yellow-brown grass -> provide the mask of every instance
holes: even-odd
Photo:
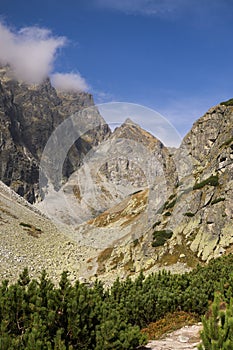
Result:
[[[197,315],[189,313],[182,311],[177,311],[179,312],[170,313],[166,314],[163,318],[154,323],[150,323],[147,328],[142,329],[142,332],[146,334],[150,340],[162,338],[161,337],[164,335],[171,332],[188,325],[192,325],[195,324],[200,321],[199,317]]]

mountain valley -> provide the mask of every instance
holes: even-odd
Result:
[[[162,268],[170,269],[175,272],[182,272],[190,270],[198,264],[231,252],[233,241],[232,225],[233,211],[233,107],[230,101],[212,107],[206,114],[196,121],[178,149],[170,150],[151,134],[129,119],[112,132],[93,105],[92,97],[86,93],[74,94],[62,94],[54,89],[48,79],[40,86],[28,86],[12,79],[9,73],[9,67],[2,67],[0,72],[1,92],[1,145],[0,149],[1,163],[1,180],[28,201],[36,204],[28,209],[29,204],[23,198],[19,209],[10,210],[12,205],[18,208],[18,196],[3,197],[2,201],[2,247],[13,245],[15,234],[18,250],[25,250],[20,234],[38,226],[45,234],[25,235],[32,241],[29,245],[36,249],[39,256],[51,255],[51,250],[42,238],[49,234],[52,245],[52,237],[58,235],[59,239],[54,238],[54,244],[69,241],[75,251],[71,261],[59,263],[59,248],[65,254],[61,247],[55,248],[56,256],[51,264],[44,262],[40,269],[52,266],[57,275],[64,269],[71,266],[74,276],[94,279],[97,275],[104,280],[113,281],[116,276],[123,278],[143,271],[147,274]],[[62,169],[62,184],[52,177],[44,182],[43,193],[39,187],[40,158],[46,143],[56,127],[71,115],[77,116],[80,129],[86,130],[85,122],[87,118],[85,113],[80,117],[87,108],[91,108],[90,120],[96,120],[95,127],[91,127],[77,140],[68,153]],[[2,277],[6,269],[18,271],[25,265],[19,264],[17,259],[16,268],[14,258],[9,265],[2,265]],[[11,219],[10,223],[14,228],[6,240],[9,230],[6,216],[9,210]],[[15,210],[20,210],[20,215],[13,214]],[[17,256],[13,247],[11,256]],[[25,214],[29,209],[33,214]],[[25,262],[30,265],[31,258]],[[33,217],[39,215],[35,222]]]

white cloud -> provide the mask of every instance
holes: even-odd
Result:
[[[51,31],[43,28],[35,27],[27,27],[17,31],[13,31],[0,22],[0,62],[3,64],[9,64],[11,67],[16,78],[25,81],[30,84],[33,83],[41,83],[49,74],[52,70],[57,50],[65,45],[66,41],[67,41],[65,37],[53,37]]]
[[[56,59],[56,54],[59,48],[63,48],[68,41],[65,37],[55,37],[50,30],[44,28],[34,27],[26,27],[16,31],[11,29],[4,24],[0,22],[0,63],[4,65],[9,64],[12,70],[13,75],[16,79],[24,81],[29,84],[38,84],[42,83],[44,79],[50,75],[55,87],[61,90],[71,91],[86,91],[88,86],[84,78],[83,79],[79,73],[56,73],[52,74],[54,67],[54,63]]]
[[[59,90],[66,91],[85,91],[89,89],[89,87],[84,78],[78,73],[56,73],[51,76],[51,80],[54,87]]]

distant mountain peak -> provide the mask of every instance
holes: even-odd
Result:
[[[126,119],[122,125],[127,124],[129,124],[139,127],[141,126],[135,122],[129,117],[127,118]]]
[[[131,139],[146,145],[146,147],[148,146],[151,148],[157,147],[158,145],[162,145],[162,142],[152,134],[148,131],[144,129],[138,124],[128,117],[119,127],[115,128],[114,132],[113,132],[111,137],[114,138],[122,138]]]

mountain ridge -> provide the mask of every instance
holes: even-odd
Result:
[[[211,109],[194,123],[193,127],[184,139],[179,149],[175,151],[174,157],[176,166],[180,167],[179,174],[184,173],[183,178],[179,178],[179,183],[174,187],[171,195],[167,197],[162,207],[154,217],[154,222],[149,229],[144,231],[137,243],[126,241],[114,246],[110,255],[102,264],[107,279],[111,277],[113,261],[118,261],[120,256],[124,256],[124,265],[118,264],[115,268],[119,273],[128,267],[128,274],[134,274],[142,269],[147,273],[155,271],[160,267],[170,267],[174,270],[175,266],[179,267],[184,271],[195,266],[199,263],[206,262],[223,254],[227,254],[232,251],[233,239],[232,225],[233,221],[232,209],[233,187],[233,107],[219,104]],[[185,151],[191,161],[191,167],[186,165],[182,157]]]
[[[164,268],[179,272],[187,271],[200,263],[204,263],[223,254],[233,251],[233,235],[232,231],[233,211],[233,106],[227,101],[209,109],[206,114],[197,120],[184,138],[179,148],[170,150],[151,134],[129,119],[112,132],[93,105],[92,97],[85,93],[78,94],[57,92],[51,85],[49,80],[38,86],[29,87],[12,79],[5,68],[0,68],[0,113],[1,131],[0,153],[1,159],[0,178],[20,195],[32,203],[39,200],[39,186],[38,182],[40,158],[51,133],[70,115],[83,110],[87,107],[94,108],[88,118],[94,118],[100,122],[100,127],[89,131],[72,147],[65,161],[63,169],[63,182],[56,188],[56,179],[50,183],[45,183],[45,192],[51,184],[53,188],[52,196],[56,198],[49,216],[54,220],[65,217],[62,228],[69,238],[83,253],[84,264],[78,269],[91,279],[97,274],[104,280],[111,281],[117,275],[123,278],[140,273],[141,270],[148,273]],[[85,127],[87,118],[85,114],[77,120]],[[19,204],[19,197],[12,196],[11,206]],[[26,202],[21,202],[22,207],[28,208]],[[3,217],[2,228],[6,223],[7,219]],[[14,224],[16,233],[20,223]],[[40,235],[32,229],[33,234]],[[91,257],[87,257],[91,250]]]
[[[38,183],[39,181],[39,168],[41,155],[48,140],[54,130],[59,125],[71,115],[88,107],[94,107],[93,99],[91,95],[87,93],[65,93],[57,92],[52,86],[48,77],[42,84],[33,86],[17,81],[11,77],[9,67],[1,67],[0,72],[0,111],[1,135],[0,154],[1,158],[0,179],[22,196],[32,203],[38,200],[40,196]],[[110,129],[103,126],[98,130],[90,131],[88,140],[80,140],[73,146],[68,155],[64,165],[64,177],[69,176],[73,171],[79,167],[85,154],[92,146],[102,140],[110,133]],[[97,112],[96,117],[102,119]]]

